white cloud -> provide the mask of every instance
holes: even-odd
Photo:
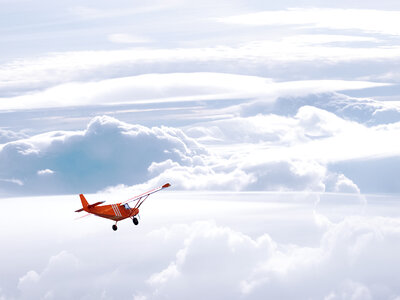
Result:
[[[400,35],[400,11],[369,10],[363,9],[341,9],[319,8],[293,8],[286,10],[266,11],[228,17],[217,19],[221,22],[236,24],[251,25],[255,26],[266,25],[301,25],[311,27],[334,29],[354,29],[369,32],[396,35]]]
[[[356,122],[345,120],[332,113],[310,106],[302,106],[293,117],[279,117],[272,115],[244,118],[239,118],[226,121],[217,121],[211,124],[212,129],[217,127],[220,132],[215,130],[207,131],[210,135],[216,132],[216,138],[227,138],[235,132],[234,123],[245,132],[248,123],[253,124],[252,128],[263,122],[267,127],[263,129],[249,130],[249,135],[258,145],[251,145],[247,148],[245,144],[231,149],[230,153],[236,150],[238,155],[245,164],[250,164],[254,161],[263,162],[279,161],[281,158],[299,160],[312,160],[322,163],[374,157],[383,157],[398,156],[399,152],[395,149],[399,149],[398,141],[392,137],[397,136],[397,123],[390,125],[383,125],[367,127]],[[227,148],[222,146],[216,149],[222,152]],[[196,138],[199,138],[199,129]],[[238,137],[235,142],[241,141]],[[246,136],[242,131],[241,135]],[[274,125],[277,121],[279,125]]]
[[[398,123],[368,127],[353,121],[345,120],[329,112],[310,106],[303,106],[291,117],[286,117],[274,115],[260,115],[246,118],[240,117],[206,123],[185,129],[186,133],[208,145],[213,151],[223,157],[229,158],[229,163],[254,176],[254,181],[247,187],[257,189],[264,185],[264,189],[273,188],[284,189],[289,186],[294,190],[297,184],[315,190],[338,191],[344,192],[349,191],[357,192],[360,188],[358,183],[363,182],[361,191],[378,192],[388,191],[395,192],[399,191],[394,184],[390,184],[396,173],[394,166],[398,166],[399,148],[398,141],[395,137],[398,133]],[[301,175],[294,170],[306,170]],[[372,176],[379,170],[380,175]],[[292,103],[296,107],[296,100]],[[382,184],[383,180],[389,184]]]
[[[114,34],[110,34],[108,37],[109,40],[114,43],[129,44],[137,44],[148,43],[152,41],[150,39],[134,35],[125,33],[116,33]]]
[[[0,151],[1,173],[2,178],[13,178],[24,181],[23,186],[11,185],[3,181],[2,187],[9,193],[59,193],[96,191],[112,186],[125,185],[134,185],[134,189],[172,182],[177,189],[200,190],[309,190],[318,191],[331,190],[337,180],[341,179],[332,173],[319,161],[320,156],[303,158],[293,152],[286,152],[298,146],[312,144],[314,138],[336,135],[346,123],[342,125],[339,118],[332,118],[329,113],[317,110],[308,117],[304,117],[300,112],[297,119],[291,120],[287,118],[272,116],[272,123],[281,124],[272,131],[269,127],[268,117],[257,117],[227,122],[221,129],[228,133],[238,127],[243,137],[248,132],[249,141],[262,141],[249,153],[247,148],[231,153],[214,154],[214,150],[210,151],[179,129],[168,127],[157,127],[149,128],[137,125],[131,125],[106,116],[93,118],[85,131],[50,132],[5,144]],[[271,136],[277,152],[284,155],[270,156],[263,142],[269,143]],[[259,130],[255,131],[246,125],[254,123]],[[303,121],[312,118],[312,125]],[[348,186],[352,186],[351,182],[348,178]],[[286,151],[279,150],[281,145]],[[264,132],[271,132],[266,137]],[[294,145],[287,149],[287,145]]]
[[[399,153],[398,139],[392,139],[399,131],[398,123],[369,127],[343,119],[329,112],[310,106],[302,106],[294,116],[260,115],[245,118],[241,117],[205,123],[184,130],[168,127],[158,127],[150,128],[124,123],[109,117],[97,117],[90,122],[86,130],[73,132],[51,132],[4,144],[0,151],[2,187],[4,193],[60,193],[107,190],[113,191],[130,186],[130,190],[145,189],[171,181],[177,189],[192,190],[261,190],[350,192],[359,193],[365,190],[382,193],[373,176],[366,178],[356,165],[347,162],[348,168],[343,168],[340,163],[361,158],[367,162],[363,165],[372,167],[377,157],[385,158],[395,164]],[[201,145],[197,141],[203,141],[208,147]],[[360,189],[359,182],[364,183]]]
[[[120,18],[126,16],[131,16],[144,13],[153,12],[167,8],[169,6],[159,4],[159,1],[149,1],[144,5],[142,7],[141,3],[136,2],[134,8],[124,8],[126,9],[112,7],[106,8],[101,8],[93,6],[76,6],[69,8],[69,12],[73,15],[81,19],[86,20],[90,20],[110,18]]]
[[[340,174],[336,176],[338,177],[334,182],[334,186],[333,190],[334,192],[353,193],[360,193],[360,190],[357,185],[348,178],[343,175],[344,174]]]
[[[68,284],[67,284],[61,280],[53,280],[59,278],[61,274],[69,279],[73,279],[74,274],[78,273],[81,265],[76,257],[66,251],[62,251],[55,256],[51,256],[46,267],[40,274],[33,270],[29,271],[19,279],[18,288],[21,292],[21,299],[41,298],[46,299],[51,299],[58,298],[62,295],[57,295],[57,291],[68,289]],[[72,294],[76,294],[75,290]]]
[[[314,194],[246,193],[181,193],[171,190],[152,197],[143,209],[141,223],[137,228],[127,221],[119,223],[119,231],[113,232],[110,227],[113,222],[98,218],[86,218],[78,222],[71,222],[74,213],[70,203],[80,203],[77,196],[21,198],[0,202],[1,226],[8,224],[8,229],[0,232],[3,246],[0,250],[1,274],[7,274],[2,284],[2,294],[12,299],[50,298],[82,298],[89,299],[131,297],[154,299],[169,297],[176,299],[188,298],[201,299],[205,297],[258,299],[273,298],[277,295],[282,299],[291,299],[295,296],[304,299],[345,299],[369,297],[373,299],[394,299],[400,292],[397,280],[398,253],[400,246],[399,218],[394,215],[393,198],[378,197],[375,204],[358,205],[355,211],[353,202],[349,203],[346,195],[331,195],[324,203],[314,204]],[[18,220],[4,218],[10,210],[21,207],[22,225]],[[51,204],[54,215],[41,210]],[[111,195],[97,195],[88,196],[102,199]],[[323,204],[328,214],[321,212]],[[47,243],[45,249],[41,245],[42,241]],[[113,194],[115,200],[121,195]],[[330,219],[332,214],[340,217]],[[39,216],[42,222],[35,222]],[[14,253],[11,257],[5,253]]]
[[[400,106],[400,101],[381,101],[371,98],[362,98],[350,97],[343,94],[335,93],[326,93],[317,95],[308,95],[304,97],[282,97],[276,100],[273,105],[260,101],[256,101],[244,104],[239,108],[242,115],[251,115],[256,112],[261,113],[274,113],[280,115],[295,115],[300,107],[305,106],[313,106],[331,112],[340,117],[345,119],[354,121],[368,125],[375,125],[387,123],[397,122],[399,118]]]
[[[20,132],[16,132],[9,130],[1,129],[0,127],[0,145],[8,142],[24,138],[28,137],[25,134]]]
[[[194,190],[302,190],[358,193],[367,187],[367,191],[382,192],[374,181],[374,177],[366,178],[356,165],[348,163],[349,168],[344,168],[337,164],[348,160],[363,159],[372,167],[376,157],[388,158],[395,164],[399,153],[398,139],[392,139],[399,132],[398,123],[368,127],[352,121],[345,120],[329,112],[310,106],[302,106],[292,118],[274,115],[260,115],[246,118],[240,117],[200,124],[183,130],[169,127],[151,128],[124,123],[110,117],[98,117],[92,120],[85,131],[67,132],[52,132],[5,144],[0,151],[2,187],[4,193],[61,193],[103,190],[107,187],[120,186],[144,189],[171,181],[177,189]],[[51,176],[43,176],[46,168],[54,172]],[[196,141],[203,141],[207,147],[201,145]],[[363,177],[363,188],[358,184]]]
[[[0,151],[1,170],[0,171],[1,177],[10,178],[14,175],[16,179],[23,178],[25,184],[19,188],[6,185],[8,189],[18,193],[24,191],[30,193],[60,193],[72,188],[75,192],[84,191],[95,191],[108,185],[141,183],[148,178],[148,167],[154,162],[159,162],[170,159],[184,166],[196,165],[201,166],[203,160],[202,156],[206,154],[205,149],[188,137],[180,130],[175,128],[161,127],[149,128],[137,125],[130,125],[109,117],[95,117],[90,123],[85,131],[67,132],[49,132],[26,139],[8,143],[3,146]],[[49,176],[42,176],[54,172]]]
[[[286,82],[273,82],[270,78],[219,73],[171,73],[169,74],[151,74],[104,80],[96,82],[82,83],[69,83],[56,86],[40,92],[9,98],[3,98],[0,105],[0,110],[14,110],[57,107],[113,104],[177,102],[186,101],[228,100],[260,97],[273,99],[279,96],[299,96],[311,93],[319,93],[384,86],[389,84],[363,81],[325,80],[294,81]]]
[[[283,66],[294,68],[298,62],[301,74],[305,74],[308,70],[300,63],[309,62],[317,62],[322,66],[340,62],[365,61],[388,61],[400,58],[398,45],[387,46],[383,43],[377,45],[374,39],[365,37],[336,35],[293,35],[271,39],[259,39],[235,46],[222,45],[205,48],[177,48],[173,49],[155,48],[143,48],[103,51],[82,51],[53,53],[33,58],[27,58],[8,62],[0,66],[0,90],[6,95],[21,95],[28,92],[38,91],[65,83],[95,81],[144,73],[169,72],[196,72],[201,69],[210,72],[232,72],[232,63],[244,65],[239,69],[253,68],[255,74],[263,74],[266,67],[277,68],[278,63],[279,69]],[[349,46],[332,44],[336,42],[356,41],[363,42],[371,39],[375,43],[371,46]],[[116,36],[118,41],[132,41],[132,37],[124,36]],[[315,76],[302,76],[296,78],[315,78]],[[372,75],[363,73],[359,76]],[[330,76],[327,78],[337,78],[337,76]]]
[[[15,184],[19,186],[23,186],[24,185],[23,181],[22,181],[18,179],[0,179],[0,181],[6,183],[10,183]]]
[[[40,175],[49,175],[54,174],[54,171],[53,171],[49,169],[43,169],[45,170],[41,170],[37,171],[37,174]]]
[[[396,228],[398,219],[366,218],[349,218],[328,228],[321,239],[321,244],[316,247],[306,247],[278,244],[267,235],[254,239],[233,230],[208,223],[193,224],[192,228],[188,227],[184,246],[177,252],[176,257],[166,269],[151,275],[150,280],[162,276],[163,280],[149,282],[151,287],[150,299],[159,299],[166,295],[175,298],[183,298],[189,291],[178,287],[190,285],[190,294],[195,297],[239,298],[261,299],[278,295],[282,299],[293,299],[294,296],[306,299],[322,299],[330,297],[334,299],[377,299],[400,292],[395,279],[386,275],[396,273],[396,266],[392,264],[388,269],[388,264],[382,264],[381,260],[391,243],[396,243],[396,247],[388,252],[385,261],[397,261],[396,249],[399,243],[399,232]],[[168,235],[174,235],[175,228],[171,228]],[[386,278],[381,282],[380,276]],[[213,275],[211,280],[210,269]]]

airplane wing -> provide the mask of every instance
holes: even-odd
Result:
[[[122,204],[123,204],[135,201],[140,200],[144,198],[146,198],[150,195],[163,189],[167,188],[171,186],[169,183],[167,183],[159,187],[153,189],[149,191],[134,197],[127,200],[121,203]]]

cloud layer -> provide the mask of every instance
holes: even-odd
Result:
[[[219,19],[221,22],[257,26],[264,25],[302,25],[312,27],[332,29],[356,29],[368,32],[395,35],[400,35],[400,30],[399,32],[398,27],[393,24],[399,24],[400,11],[395,11],[356,9],[339,9],[313,8],[309,9],[303,8],[294,8],[292,9],[260,12],[228,17]],[[371,20],[379,20],[378,24],[371,22]]]
[[[33,298],[66,299],[74,297],[89,299],[126,297],[136,299],[192,298],[197,299],[211,298],[256,299],[274,298],[291,299],[295,297],[311,299],[396,299],[400,294],[397,278],[398,254],[400,246],[399,218],[393,215],[393,206],[382,198],[373,204],[350,204],[346,196],[334,195],[325,203],[328,214],[322,214],[323,202],[315,207],[313,195],[290,194],[289,200],[284,194],[196,194],[188,201],[189,194],[179,194],[172,191],[155,196],[146,204],[140,226],[136,227],[127,221],[120,223],[118,232],[112,231],[107,220],[93,218],[71,223],[72,213],[71,205],[80,203],[76,196],[55,197],[38,199],[22,198],[17,202],[1,202],[1,215],[6,210],[22,205],[30,211],[23,211],[22,215],[28,223],[37,217],[34,212],[42,217],[42,223],[34,223],[28,228],[16,222],[0,234],[5,243],[0,251],[2,265],[1,274],[9,274],[1,284],[1,295],[6,299],[29,299]],[[39,208],[55,202],[59,204],[53,209],[58,215],[41,214]],[[6,260],[6,253],[11,251],[19,263],[13,264]],[[214,203],[213,211],[207,212],[196,208]],[[9,243],[10,239],[25,235],[19,244]],[[47,241],[45,248],[39,251],[40,247],[37,240]],[[186,223],[180,222],[189,218],[193,220]],[[36,240],[31,247],[25,247]],[[46,226],[53,223],[53,228]],[[330,216],[334,210],[335,217]]]
[[[104,105],[109,105],[175,102],[183,102],[227,100],[266,98],[274,99],[279,96],[301,96],[311,92],[316,93],[331,92],[343,90],[362,89],[389,85],[384,83],[361,81],[328,80],[281,82],[275,82],[269,78],[219,73],[186,73],[152,74],[118,78],[85,83],[66,83],[37,92],[9,98],[4,98],[0,106],[0,110],[22,110],[44,108]]]
[[[310,107],[303,107],[294,118],[271,116],[261,116],[212,122],[205,127],[192,128],[185,133],[180,129],[168,127],[147,127],[128,124],[106,116],[94,118],[84,131],[50,132],[4,144],[0,151],[0,159],[2,163],[1,184],[4,193],[21,194],[29,193],[50,194],[92,192],[114,186],[133,186],[143,189],[166,182],[172,182],[177,189],[220,190],[298,190],[359,192],[358,187],[341,173],[330,172],[321,157],[301,157],[297,151],[300,143],[308,149],[322,143],[319,147],[329,147],[330,139],[335,140],[351,124],[329,113]],[[213,140],[215,145],[223,143],[220,150],[200,144],[204,133]],[[243,142],[256,143],[250,153],[248,147],[241,147]],[[355,129],[366,130],[359,125],[354,125]],[[335,161],[340,160],[340,156],[331,158]]]

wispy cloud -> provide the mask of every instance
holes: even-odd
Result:
[[[342,62],[363,62],[384,61],[388,62],[400,58],[400,46],[396,45],[388,46],[376,44],[374,40],[374,46],[341,46],[328,44],[331,42],[352,40],[352,37],[335,36],[331,37],[294,36],[275,39],[268,39],[249,42],[236,47],[228,46],[220,46],[208,48],[138,49],[102,51],[65,52],[42,56],[36,59],[26,59],[9,62],[0,66],[0,92],[13,95],[30,91],[41,90],[62,83],[81,81],[89,81],[120,77],[137,74],[135,70],[145,67],[145,73],[153,73],[164,72],[160,66],[168,66],[169,71],[192,72],[198,69],[198,65],[207,65],[208,72],[232,71],[228,66],[234,62],[247,67],[254,66],[253,73],[260,73],[262,69],[282,66],[296,68],[296,64],[303,75],[299,78],[308,78],[307,71],[301,63],[319,62],[320,67]],[[356,37],[355,41],[371,40],[366,38]],[[325,76],[333,79],[336,76]]]
[[[112,7],[107,8],[107,7],[102,8],[95,6],[76,6],[69,8],[69,12],[73,15],[81,19],[86,20],[90,20],[110,18],[115,18],[133,15],[153,12],[172,7],[172,3],[168,5],[162,4],[164,5],[159,4],[159,1],[148,1],[145,5],[141,5],[137,2],[135,7],[124,9]]]
[[[109,105],[114,104],[180,102],[207,101],[258,98],[268,99],[272,101],[279,96],[298,96],[310,94],[384,86],[388,83],[380,83],[363,81],[319,80],[280,82],[273,82],[270,78],[219,73],[170,73],[168,74],[150,74],[84,83],[69,83],[53,87],[46,90],[17,97],[3,98],[0,104],[0,110],[21,110],[51,107],[81,106],[90,105]]]
[[[367,32],[395,35],[400,35],[400,11],[369,10],[363,9],[338,9],[316,8],[294,8],[285,10],[266,11],[240,15],[227,17],[218,19],[218,21],[225,23],[257,26],[274,25],[301,25],[305,27],[315,28],[338,29],[344,30],[349,29],[359,30]]]
[[[135,35],[124,33],[116,33],[114,34],[110,34],[108,37],[109,40],[114,43],[127,44],[139,44],[150,43],[151,41],[150,39],[143,37]]]

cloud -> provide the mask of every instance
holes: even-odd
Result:
[[[259,12],[234,16],[217,19],[222,23],[249,25],[257,26],[266,25],[303,25],[308,27],[334,29],[355,29],[375,33],[395,35],[400,35],[400,31],[395,24],[400,25],[399,21],[400,17],[400,11],[369,10],[363,9],[343,9],[321,8],[294,8],[286,10],[280,10]],[[375,19],[378,22],[370,22]]]
[[[5,183],[9,183],[16,184],[20,186],[23,186],[24,184],[21,180],[15,179],[0,179],[0,181],[1,181]]]
[[[255,240],[232,230],[209,224],[195,224],[183,247],[177,252],[175,260],[165,269],[151,276],[149,283],[155,291],[150,298],[158,299],[164,295],[179,298],[186,296],[187,290],[176,288],[184,282],[190,283],[192,293],[200,298],[216,296],[236,298],[241,297],[256,299],[275,296],[279,294],[281,299],[293,299],[294,296],[302,298],[321,299],[335,295],[338,299],[364,299],[368,298],[377,299],[383,296],[395,295],[399,292],[395,278],[389,276],[397,271],[394,265],[387,270],[387,264],[382,264],[381,258],[393,242],[397,245],[388,254],[384,260],[389,261],[397,261],[396,250],[399,244],[399,232],[396,228],[397,219],[381,219],[349,218],[339,223],[333,225],[325,232],[318,247],[301,247],[293,245],[279,245],[267,235],[262,236]],[[213,281],[207,274],[211,268],[214,272]],[[163,281],[151,280],[163,274]],[[173,267],[174,273],[166,272]]]
[[[54,299],[55,297],[59,297],[62,295],[57,295],[57,291],[68,289],[68,284],[62,280],[54,280],[57,279],[61,279],[60,275],[64,276],[70,280],[74,278],[73,277],[80,268],[80,263],[76,257],[66,251],[61,251],[61,252],[49,258],[48,264],[44,270],[39,274],[33,270],[29,271],[19,279],[18,288],[21,291],[21,295],[20,299],[30,299],[33,297],[48,299]],[[81,291],[80,289],[72,291],[71,295]],[[43,287],[47,286],[47,287],[43,292]]]
[[[177,189],[190,190],[261,190],[349,192],[359,193],[363,191],[378,192],[396,191],[383,171],[382,176],[388,184],[383,185],[373,176],[365,176],[374,173],[373,167],[379,159],[385,159],[385,166],[397,164],[398,150],[398,140],[393,138],[399,130],[398,123],[368,127],[359,123],[343,119],[330,112],[310,106],[302,106],[294,116],[260,115],[249,117],[239,117],[199,124],[182,129],[170,127],[147,127],[128,124],[109,117],[95,117],[84,131],[64,131],[46,133],[8,143],[2,146],[0,152],[1,170],[0,175],[3,194],[34,194],[95,192],[101,190],[115,191],[121,188],[131,190],[146,189],[171,181]],[[356,160],[362,160],[365,167],[360,169]]]
[[[118,232],[113,232],[109,226],[112,222],[97,218],[88,218],[79,222],[71,222],[72,215],[71,202],[80,200],[76,196],[25,198],[0,202],[1,222],[9,224],[8,230],[0,233],[4,245],[1,250],[2,264],[1,274],[8,274],[2,284],[2,294],[9,299],[54,298],[81,298],[90,299],[126,297],[140,297],[150,299],[170,297],[176,299],[186,298],[201,299],[205,297],[258,299],[273,298],[277,295],[283,299],[291,299],[295,296],[304,299],[345,299],[368,296],[372,299],[391,299],[399,295],[400,291],[396,279],[400,241],[399,220],[393,211],[393,197],[388,200],[383,196],[362,205],[348,201],[348,195],[334,194],[316,205],[315,194],[249,193],[179,193],[172,190],[158,195],[146,204],[139,227],[135,227],[129,222],[120,222]],[[21,213],[24,225],[16,220],[4,220],[8,210],[23,206]],[[53,214],[42,212],[42,208],[53,204]],[[14,253],[11,261],[6,259],[6,253]],[[47,241],[45,249],[37,241]],[[10,241],[23,236],[17,244]],[[97,194],[97,198],[108,196]],[[35,222],[40,215],[41,222]]]
[[[40,170],[36,173],[39,175],[49,175],[54,174],[54,171],[53,171],[49,169],[43,169],[45,170]]]
[[[0,145],[8,142],[24,138],[28,137],[27,136],[26,134],[20,132],[16,132],[9,130],[5,130],[0,128]]]
[[[271,76],[271,72],[282,79],[290,78],[303,79],[316,78],[314,72],[310,75],[303,64],[318,61],[321,67],[332,67],[332,64],[343,62],[357,62],[368,61],[368,65],[379,59],[379,63],[388,62],[399,58],[399,47],[395,45],[387,47],[384,42],[378,43],[373,39],[360,36],[326,35],[303,35],[299,34],[267,40],[263,39],[254,40],[234,46],[222,45],[200,48],[142,48],[102,51],[81,51],[52,53],[33,58],[28,58],[10,61],[0,66],[0,77],[1,81],[0,90],[2,94],[11,97],[39,91],[67,83],[88,82],[154,73],[188,73],[202,71],[212,73],[218,72],[248,74]],[[352,41],[365,42],[372,40],[372,46],[338,44]],[[122,35],[111,38],[117,41],[133,41],[131,36]],[[282,73],[282,64],[295,72],[296,76],[291,76]],[[322,78],[341,78],[336,75],[326,77],[326,73]],[[371,76],[361,70],[360,76]],[[343,72],[341,77],[348,78]],[[308,67],[313,68],[313,64]]]
[[[345,120],[332,113],[317,108],[312,106],[302,106],[293,117],[260,116],[259,119],[272,119],[264,122],[267,125],[274,124],[272,120],[278,120],[280,126],[271,126],[269,130],[270,134],[266,135],[265,143],[261,143],[253,148],[237,147],[235,151],[240,151],[242,156],[245,152],[250,153],[253,161],[257,157],[258,161],[275,161],[282,157],[296,159],[310,159],[322,163],[344,161],[354,159],[368,159],[372,157],[393,157],[398,156],[397,148],[397,141],[393,138],[397,133],[398,123],[368,127],[353,121]],[[274,136],[273,131],[276,128],[275,138],[280,137],[272,143],[267,139]],[[257,136],[257,132],[262,133],[263,131],[259,129],[255,131],[254,136]],[[239,117],[238,124],[245,123]],[[252,117],[249,117],[247,122],[252,121]],[[279,147],[271,147],[271,145],[279,145]],[[260,133],[258,142],[262,136]],[[248,162],[245,158],[243,161]],[[220,129],[224,129],[223,125]]]
[[[1,173],[0,182],[4,194],[37,194],[95,192],[101,190],[113,191],[127,189],[132,192],[171,182],[176,189],[190,190],[315,191],[358,193],[365,191],[382,192],[395,191],[383,171],[382,176],[388,184],[382,185],[374,177],[365,175],[374,173],[372,168],[377,157],[385,159],[389,165],[397,165],[397,140],[393,138],[399,130],[398,123],[368,127],[359,123],[343,119],[330,112],[310,106],[302,106],[294,116],[260,115],[249,117],[240,117],[204,123],[182,129],[170,127],[147,127],[125,123],[106,116],[94,118],[84,131],[66,131],[50,132],[7,143],[0,150]],[[356,160],[363,160],[365,168],[361,172]]]
[[[169,127],[148,127],[127,124],[110,117],[94,117],[84,131],[60,131],[50,132],[5,144],[0,150],[1,176],[4,180],[0,182],[5,193],[20,194],[37,194],[94,192],[113,186],[133,186],[134,190],[148,188],[171,181],[177,189],[192,190],[304,190],[324,191],[327,186],[335,186],[334,179],[340,179],[317,160],[286,156],[271,157],[260,147],[256,147],[252,153],[238,151],[231,154],[210,151],[193,138],[189,137],[180,129]],[[243,136],[253,130],[248,124],[255,122],[255,128],[261,128],[248,135],[250,142],[263,141],[267,143],[271,136],[276,145],[295,145],[299,140],[308,141],[314,140],[302,132],[305,130],[317,135],[334,135],[343,125],[337,129],[331,125],[338,126],[336,120],[327,113],[317,111],[305,118],[299,112],[300,121],[276,117],[275,121],[281,122],[281,128],[275,127],[276,132],[270,130],[268,117],[259,117],[233,120],[225,124],[221,122],[220,131],[225,130],[226,134],[239,127]],[[311,117],[313,124],[300,123]],[[270,136],[264,136],[266,131],[271,131]],[[24,185],[11,184],[10,177],[13,183],[20,183]],[[316,132],[319,126],[323,132]],[[353,184],[347,178],[349,187]],[[324,125],[326,120],[330,125]],[[294,130],[298,133],[287,132]]]
[[[130,44],[135,44],[148,43],[152,41],[148,39],[143,37],[137,36],[135,36],[131,34],[121,33],[116,33],[108,36],[108,38],[111,42],[115,43]]]
[[[149,103],[228,100],[255,98],[271,98],[271,102],[277,96],[304,95],[311,93],[319,93],[384,86],[389,84],[363,81],[319,80],[280,82],[275,82],[268,78],[241,75],[218,73],[170,73],[168,74],[149,74],[129,77],[110,79],[95,82],[81,83],[68,83],[56,86],[39,92],[8,98],[3,98],[0,106],[0,110],[21,110],[43,108],[78,106],[132,104]]]
[[[272,114],[247,117],[239,117],[200,124],[186,128],[184,132],[205,144],[222,156],[229,157],[229,162],[249,174],[253,174],[254,180],[248,185],[247,189],[278,189],[307,187],[312,190],[343,191],[397,192],[394,181],[399,154],[397,140],[398,123],[374,126],[366,126],[353,121],[343,119],[332,113],[312,106],[302,106],[291,116],[286,117]],[[342,113],[358,119],[357,101],[345,103],[345,98],[340,98],[339,107],[335,106],[336,102],[330,103],[328,97],[324,106],[340,111],[343,106]],[[301,106],[304,102],[288,98],[287,108]],[[365,116],[373,116],[373,112],[366,111]],[[317,97],[319,103],[323,103],[324,97]],[[361,111],[367,103],[360,102]],[[351,114],[352,109],[356,110],[356,114]]]
[[[149,128],[137,125],[130,125],[109,117],[96,117],[89,124],[86,130],[73,132],[49,132],[29,138],[5,144],[0,151],[0,159],[2,167],[0,173],[3,178],[15,178],[24,182],[24,186],[9,188],[15,192],[36,193],[62,193],[70,190],[74,192],[85,191],[95,191],[108,185],[141,183],[148,178],[147,169],[153,162],[159,162],[170,159],[184,166],[191,165],[194,161],[201,166],[202,156],[206,154],[205,149],[189,138],[179,129],[164,127]]]
[[[338,116],[347,120],[355,121],[369,126],[397,122],[400,109],[400,103],[397,101],[382,101],[371,98],[352,97],[339,93],[331,93],[311,94],[304,97],[280,97],[273,103],[266,103],[259,100],[243,104],[240,108],[240,111],[243,116],[252,115],[256,112],[261,113],[272,113],[280,115],[295,115],[300,107],[305,106],[313,106],[333,113]]]

